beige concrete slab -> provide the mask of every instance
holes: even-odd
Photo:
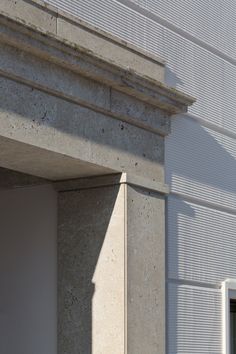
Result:
[[[123,183],[119,185],[86,187],[81,185],[82,189],[59,192],[59,218],[58,251],[59,256],[58,281],[59,300],[58,304],[59,332],[59,354],[63,353],[74,354],[80,353],[107,354],[113,353],[118,354],[165,354],[165,232],[164,228],[165,220],[164,210],[165,202],[164,197],[145,188],[135,187]],[[101,178],[113,178],[114,183],[118,176]],[[100,177],[97,182],[102,183]]]
[[[0,137],[11,139],[13,149],[13,141],[21,143],[27,144],[29,150],[32,145],[32,153],[31,158],[35,161],[34,166],[45,158],[45,154],[39,155],[45,150],[50,151],[62,158],[60,163],[58,158],[56,163],[51,165],[50,176],[54,179],[61,179],[63,175],[69,178],[75,178],[82,175],[76,176],[74,172],[65,165],[65,160],[70,159],[75,161],[75,171],[80,164],[99,165],[105,174],[106,169],[121,172],[129,172],[137,175],[156,179],[160,181],[164,181],[164,138],[158,135],[114,119],[80,106],[31,88],[13,81],[0,78]],[[3,167],[10,168],[6,163],[17,165],[21,161],[27,160],[26,152],[13,162],[6,160]],[[45,162],[45,167],[36,169],[41,171],[39,176],[47,178],[50,166]],[[35,170],[30,172],[31,165],[27,165],[27,171],[21,171],[28,173],[35,174]],[[7,144],[0,153],[7,156]]]
[[[115,171],[99,166],[86,163],[77,159],[72,158],[63,154],[59,154],[48,150],[40,148],[4,137],[0,137],[0,165],[1,167],[32,175],[48,179],[49,180],[65,180],[71,178],[84,177],[96,175],[102,175],[112,173]]]
[[[58,259],[58,354],[76,354],[80,353],[107,354],[124,354],[124,314],[125,310],[124,295],[124,228],[123,224],[124,216],[124,186],[112,186],[71,192],[59,193]]]
[[[62,38],[63,38],[72,43],[76,44],[81,48],[87,49],[92,54],[94,54],[104,60],[104,59],[127,70],[132,70],[138,73],[157,80],[160,81],[164,81],[164,66],[151,59],[149,59],[140,53],[128,49],[127,47],[112,40],[107,39],[107,37],[100,35],[94,31],[89,32],[86,28],[78,25],[78,23],[73,23],[69,21],[64,17],[59,16],[57,20],[57,35]]]
[[[0,7],[0,11],[11,17],[15,17],[26,24],[32,25],[45,31],[56,34],[57,28],[57,22],[56,13],[48,10],[47,6],[41,6],[37,3],[32,1],[16,0],[1,0]]]
[[[126,188],[126,253],[127,264],[126,268],[127,276],[127,354],[165,354],[165,252],[165,198],[152,191],[149,191],[139,187],[135,187],[127,185]]]
[[[26,24],[50,33],[56,34],[62,40],[66,42],[70,42],[103,59],[107,60],[112,63],[118,64],[127,70],[132,70],[160,81],[164,81],[164,60],[155,55],[147,53],[135,46],[125,42],[114,36],[96,28],[91,25],[86,23],[78,18],[43,2],[39,0],[2,0],[0,10],[10,17],[15,18]]]

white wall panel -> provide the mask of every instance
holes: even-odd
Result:
[[[236,59],[236,4],[235,0],[218,0],[214,1],[198,0],[183,1],[179,0],[128,0],[127,3],[132,2],[138,5],[150,13],[162,18],[179,28],[185,31],[198,39],[228,55]],[[227,40],[225,40],[225,36],[227,36]]]
[[[221,297],[220,290],[195,287],[173,284],[169,284],[168,291],[168,354],[222,354],[221,343]]]
[[[230,214],[188,202],[183,199],[171,196],[168,200],[168,278],[215,284],[219,284],[227,278],[236,278],[236,214]]]
[[[201,126],[199,122],[183,117],[179,117],[172,120],[172,134],[167,138],[166,147],[166,177],[167,181],[171,186],[172,191],[187,196],[196,198],[207,203],[210,202],[222,207],[236,209],[236,140],[223,135],[205,127]]]
[[[226,62],[217,56],[175,33],[165,29],[165,57],[167,60],[166,83],[194,96],[197,100],[195,104],[189,109],[190,113],[205,121],[236,133],[235,116],[236,104],[235,100],[236,76],[236,67]],[[226,81],[229,76],[230,71],[231,81]],[[225,91],[225,86],[228,89]]]
[[[196,97],[197,101],[189,110],[190,113],[204,120],[236,134],[235,112],[236,110],[236,66],[227,62],[221,58],[214,54],[171,31],[165,29],[165,57],[168,63],[167,68],[166,81],[169,85],[174,86],[179,89]]]
[[[125,6],[113,0],[88,0],[90,1],[82,0],[77,1],[75,0],[47,0],[47,2],[67,12],[77,16],[85,21],[94,25],[119,37],[144,49],[147,49],[154,52],[157,45],[158,45],[158,55],[163,56],[163,42],[164,38],[163,33],[164,27],[153,21],[147,21],[146,17],[139,13],[131,10]]]

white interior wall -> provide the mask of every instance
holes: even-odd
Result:
[[[19,188],[0,192],[0,354],[56,354],[57,330],[56,301],[57,297],[56,290],[57,285],[56,268],[56,238],[57,232],[56,207],[56,195],[51,186],[42,186],[38,187]]]

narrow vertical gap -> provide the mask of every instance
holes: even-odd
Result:
[[[230,299],[230,354],[236,354],[236,300],[234,299]]]
[[[165,199],[165,243],[165,319],[166,317],[165,326],[165,350],[167,354],[168,354],[169,351],[168,346],[168,304],[168,196],[166,196]]]
[[[128,199],[127,192],[127,184],[123,184],[124,192],[124,344],[125,348],[124,349],[124,353],[127,354],[128,352],[128,348],[127,329],[127,320],[128,312],[127,305],[128,307],[127,300],[127,284],[128,280],[127,267],[128,267],[127,262],[127,241],[128,233],[127,229],[128,225],[127,226],[128,221],[128,217],[127,212],[128,214],[127,197]]]

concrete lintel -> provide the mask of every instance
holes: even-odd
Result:
[[[32,53],[40,57],[46,58],[51,61],[78,72],[83,75],[106,84],[117,90],[139,99],[140,100],[155,106],[171,114],[183,112],[187,111],[187,106],[194,102],[193,98],[163,84],[161,77],[155,77],[154,73],[160,71],[160,66],[157,62],[153,63],[153,59],[149,59],[116,42],[111,41],[109,37],[102,37],[97,31],[82,27],[77,23],[72,22],[71,19],[65,17],[61,18],[58,14],[51,14],[52,17],[56,15],[57,21],[56,31],[46,31],[40,26],[28,20],[28,12],[16,11],[14,6],[10,6],[13,0],[8,0],[3,2],[8,4],[0,7],[7,10],[0,12],[0,20],[1,26],[7,26],[12,29],[18,34],[15,38],[10,31],[1,31],[0,40]],[[25,4],[24,0],[15,1],[19,8]],[[41,12],[44,9],[47,14],[49,10],[47,7],[40,7]],[[20,19],[17,15],[18,12],[21,14]],[[70,59],[63,54],[69,54]],[[71,54],[73,58],[73,65],[71,62]],[[149,69],[151,73],[144,72]],[[127,62],[123,63],[124,57]],[[109,53],[113,56],[109,58]]]
[[[109,174],[116,172],[101,166],[82,161],[77,158],[72,158],[69,156],[37,147],[30,144],[26,144],[15,140],[3,137],[0,137],[0,166],[4,168],[28,175],[40,177],[45,180],[66,180],[71,178],[75,178],[88,176]]]
[[[163,136],[167,135],[170,130],[170,122],[168,114],[153,106],[149,105],[134,97],[132,97],[113,89],[101,82],[97,82],[72,71],[64,67],[57,65],[45,59],[38,58],[34,55],[24,52],[20,49],[15,48],[5,43],[0,43],[0,51],[2,54],[0,58],[0,75],[13,81],[56,97],[61,99],[106,115],[118,120],[122,121]],[[0,26],[0,36],[6,34],[7,30]],[[71,60],[70,55],[67,59]]]
[[[104,187],[111,185],[128,184],[127,185],[140,187],[144,189],[157,192],[161,194],[165,195],[169,194],[169,186],[160,182],[137,176],[131,174],[123,173],[121,174],[114,174],[99,176],[95,176],[87,178],[81,178],[64,181],[58,181],[54,182],[54,186],[57,191],[63,192],[74,191],[83,189]]]

